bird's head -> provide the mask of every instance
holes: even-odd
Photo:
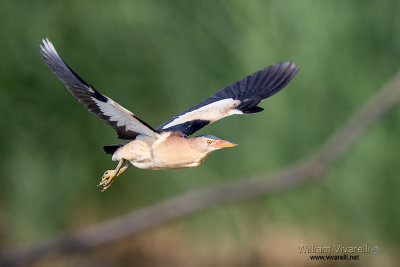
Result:
[[[226,141],[214,136],[210,135],[202,135],[204,136],[199,136],[191,138],[193,142],[194,147],[200,152],[204,153],[206,155],[216,150],[217,150],[228,147],[233,147],[237,145],[237,144]]]

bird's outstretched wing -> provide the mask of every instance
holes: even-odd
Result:
[[[133,113],[121,106],[116,102],[98,92],[94,87],[87,83],[70,68],[62,59],[58,54],[53,45],[47,38],[40,47],[43,58],[52,71],[65,85],[72,94],[75,97],[88,108],[90,112],[97,114],[97,116],[105,121],[108,125],[112,126],[117,133],[120,139],[135,139],[137,135],[141,134],[151,136],[157,136],[158,134],[153,128],[133,114]]]
[[[222,89],[209,98],[201,102],[182,113],[164,122],[156,130],[161,132],[166,131],[179,131],[188,136],[199,130],[209,124],[225,117],[235,114],[246,114],[260,112],[264,109],[257,106],[262,100],[273,95],[282,89],[291,81],[298,71],[298,67],[292,62],[287,62],[283,63],[278,63],[256,72]]]

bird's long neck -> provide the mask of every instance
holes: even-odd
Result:
[[[154,142],[153,147],[153,154],[157,157],[162,158],[168,161],[179,163],[200,162],[206,157],[208,153],[199,149],[199,141],[195,137],[191,138],[187,138],[180,133],[172,132],[167,132],[161,134],[159,138]]]

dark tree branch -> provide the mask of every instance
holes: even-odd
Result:
[[[0,263],[1,266],[12,266],[30,263],[45,256],[70,251],[79,251],[105,244],[178,218],[221,203],[227,203],[269,194],[280,190],[287,189],[305,182],[311,178],[321,177],[338,158],[374,123],[398,102],[400,98],[400,73],[399,73],[363,107],[354,113],[340,129],[335,133],[311,156],[295,164],[270,175],[253,177],[253,178],[219,185],[214,187],[186,193],[127,214],[77,231],[74,233],[47,241],[30,248],[17,250],[4,254],[3,259]]]

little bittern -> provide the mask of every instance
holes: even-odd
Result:
[[[104,146],[105,153],[112,155],[112,161],[119,161],[115,170],[109,170],[105,172],[99,185],[103,186],[103,190],[107,189],[117,176],[121,175],[132,165],[144,169],[163,169],[195,167],[201,165],[205,157],[212,152],[222,148],[235,146],[236,144],[223,140],[211,135],[206,135],[189,138],[194,133],[209,124],[225,117],[235,114],[248,114],[260,112],[264,109],[258,106],[261,101],[275,94],[287,85],[297,73],[298,67],[292,62],[278,63],[256,72],[222,89],[213,95],[182,113],[162,123],[158,128],[154,129],[134,114],[106,96],[97,91],[94,87],[86,82],[71,69],[61,58],[50,41],[46,39],[40,47],[43,58],[52,71],[65,85],[69,92],[88,108],[90,112],[95,113],[116,131],[120,139],[131,140],[127,143]]]

